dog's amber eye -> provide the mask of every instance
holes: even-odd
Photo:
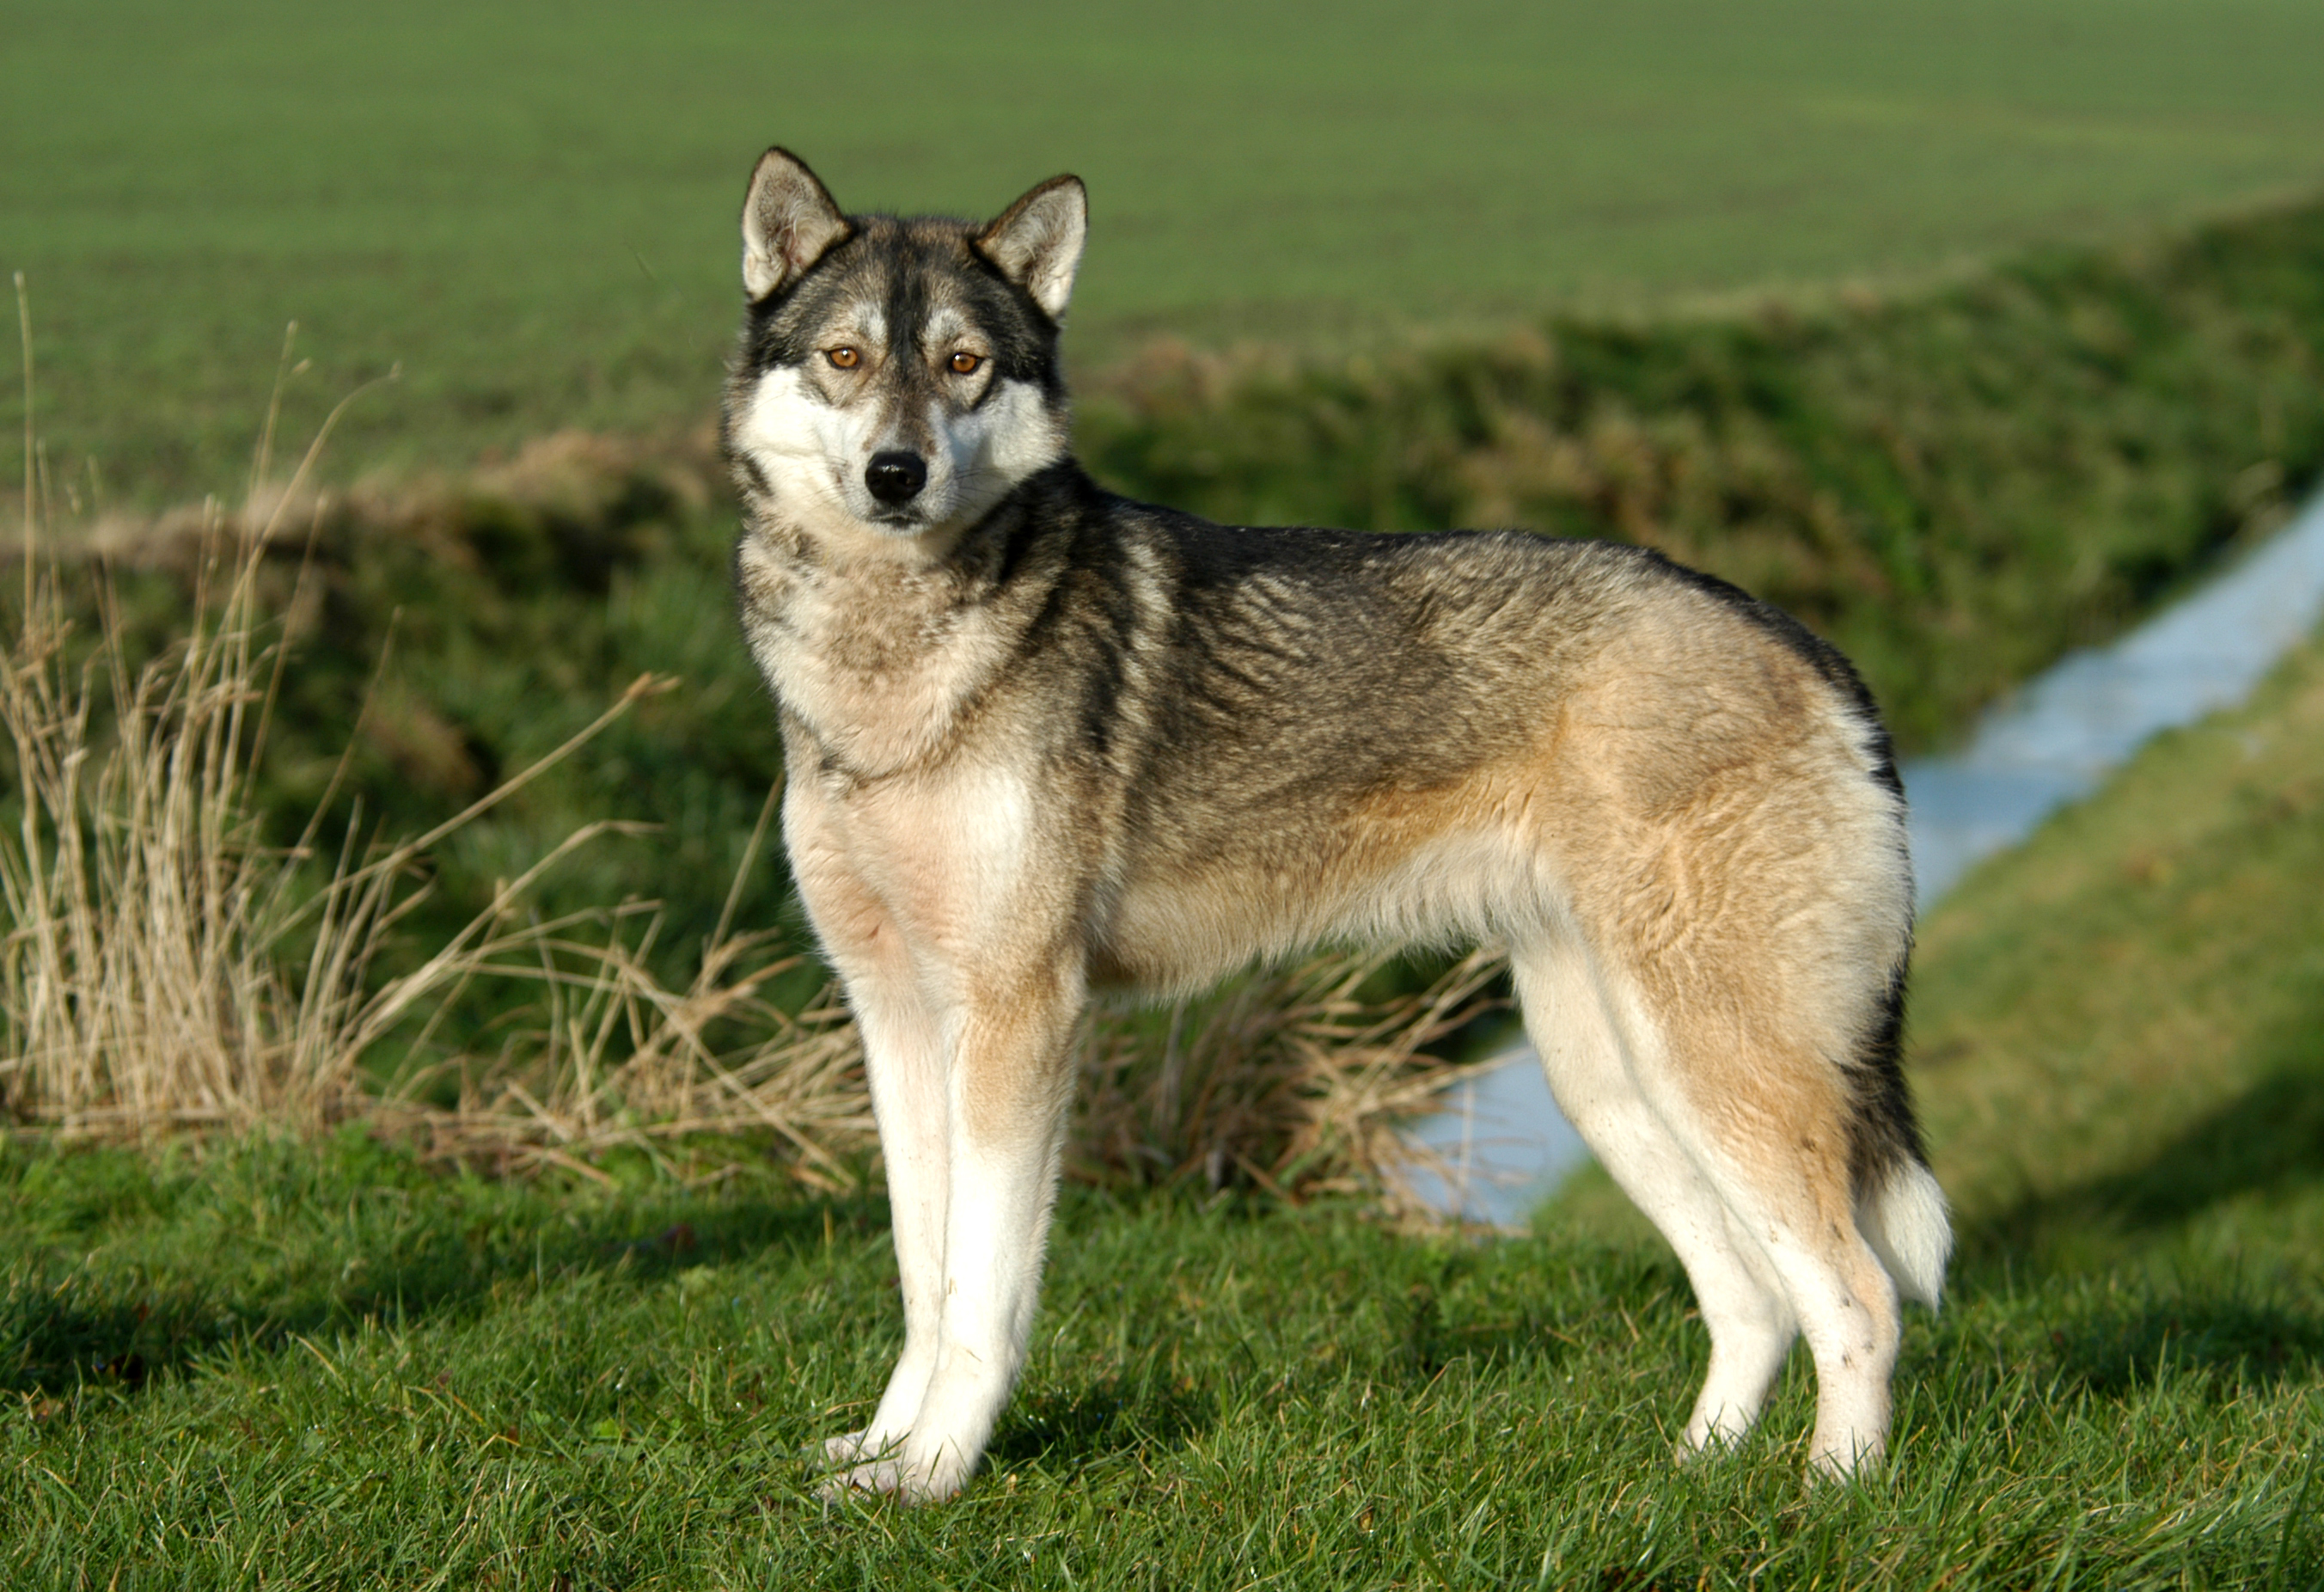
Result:
[[[861,353],[853,347],[843,346],[827,351],[826,356],[831,365],[841,369],[853,369],[861,363]]]
[[[978,369],[983,361],[980,356],[966,352],[955,352],[949,359],[949,367],[954,374],[968,375]]]

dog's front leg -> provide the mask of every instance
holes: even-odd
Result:
[[[912,1503],[949,1498],[966,1484],[1022,1366],[1030,1333],[1072,1082],[1071,1038],[1084,993],[1079,970],[1047,967],[1012,977],[986,978],[958,1008],[949,1079],[950,1135],[944,1244],[944,1277],[935,1362],[899,1452],[862,1464],[845,1478],[851,1485],[893,1493]]]
[[[845,1463],[897,1452],[913,1425],[939,1350],[951,1141],[945,1046],[941,1023],[906,969],[876,965],[855,968],[845,985],[865,1048],[866,1068],[881,1144],[905,1319],[905,1345],[869,1425],[825,1444],[830,1458]]]
[[[872,1421],[860,1430],[826,1440],[825,1455],[842,1465],[900,1449],[937,1357],[944,1268],[945,1223],[951,1151],[948,1041],[942,1009],[932,1001],[894,914],[850,860],[844,823],[825,788],[815,779],[794,777],[785,799],[784,819],[795,878],[824,950],[839,975],[863,1044],[866,1071],[883,1153],[906,1328],[905,1345]],[[795,767],[810,766],[794,746]]]

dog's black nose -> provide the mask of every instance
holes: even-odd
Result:
[[[926,462],[916,453],[895,450],[874,454],[865,471],[865,485],[875,499],[887,505],[899,506],[919,494],[927,480]]]

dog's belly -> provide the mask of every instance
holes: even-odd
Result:
[[[1182,993],[1204,987],[1255,961],[1288,955],[1320,943],[1451,946],[1501,939],[1540,924],[1558,911],[1563,894],[1554,863],[1522,825],[1452,828],[1415,837],[1367,833],[1333,844],[1278,846],[1270,856],[1231,852],[1204,867],[1152,869],[1120,889],[1092,947],[1093,981],[1155,994]]]

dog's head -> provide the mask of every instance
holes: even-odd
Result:
[[[1066,409],[1056,345],[1086,234],[1086,196],[1079,179],[1061,175],[1030,190],[991,224],[844,214],[806,164],[778,147],[758,162],[742,215],[742,274],[750,307],[726,396],[725,439],[747,495],[802,531],[845,536],[913,537],[954,532],[974,523],[1018,484],[1067,450]]]

